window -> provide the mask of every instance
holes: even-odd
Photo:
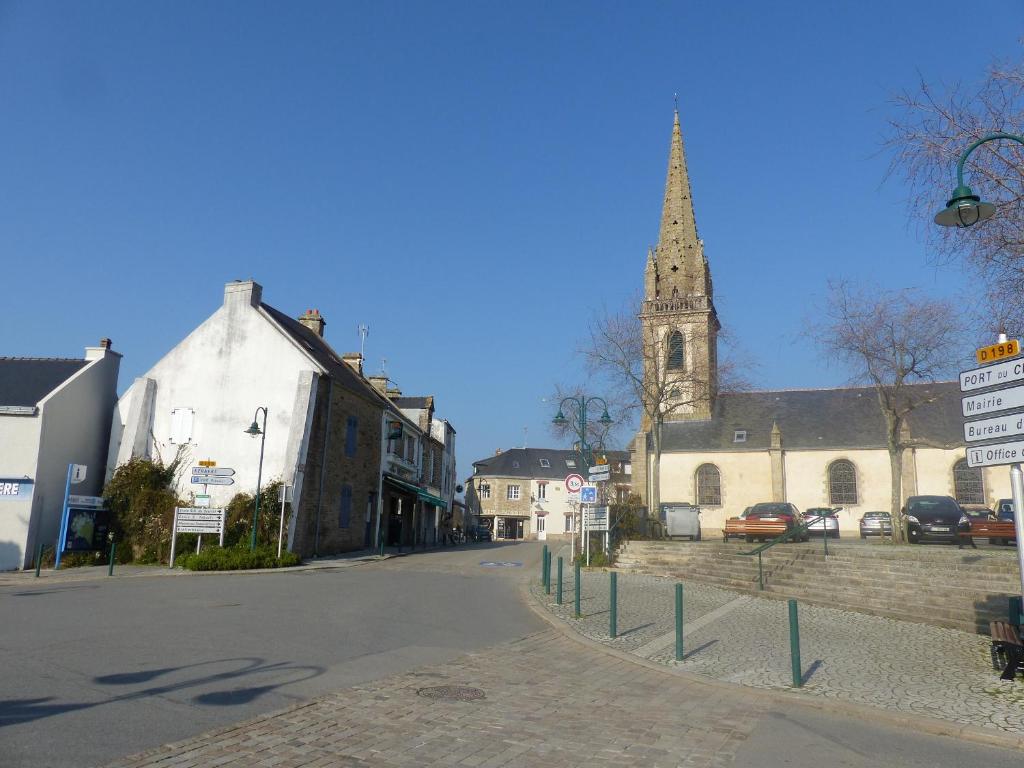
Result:
[[[514,469],[518,469],[520,466],[519,462],[517,461],[513,461],[512,466]]]
[[[566,466],[570,469],[575,469],[576,467],[576,463],[575,459],[567,459],[565,460]]]
[[[547,483],[539,482],[537,488],[537,500],[540,501],[546,500],[546,491]]]
[[[490,499],[491,495],[491,488],[489,484],[481,483],[478,489],[480,499]]]
[[[351,416],[347,418],[346,424],[345,455],[351,457],[355,456],[356,452],[357,432],[358,421],[355,417]]]
[[[674,331],[669,335],[668,342],[667,368],[670,370],[682,370],[684,367],[684,339],[682,334],[678,331]]]
[[[954,488],[956,501],[962,504],[984,504],[985,496],[983,482],[983,471],[981,467],[972,468],[968,467],[966,460],[959,460],[953,467]]]
[[[548,459],[542,458],[540,460],[539,458],[539,463],[542,468],[550,468],[550,462]]]
[[[719,469],[713,464],[705,464],[698,467],[696,475],[697,487],[697,502],[699,506],[718,506],[722,505],[721,494],[721,477]]]
[[[171,423],[170,442],[180,445],[187,444],[191,442],[194,417],[194,410],[191,408],[174,408],[171,413]]]
[[[509,485],[507,488],[507,500],[518,500],[520,497],[520,485]]]
[[[564,526],[564,531],[568,533],[572,531],[573,519],[571,515],[567,515],[563,517],[565,521]]]
[[[747,441],[747,430],[734,430],[734,443],[741,443]]]
[[[829,497],[831,505],[856,505],[858,501],[856,471],[854,466],[849,460],[837,460],[830,465],[828,471]]]
[[[344,484],[341,490],[341,499],[339,513],[339,520],[338,524],[340,528],[349,528],[351,521],[352,499],[352,485]]]

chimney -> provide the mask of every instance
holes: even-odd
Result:
[[[500,448],[495,450],[495,456],[498,456],[502,454],[502,448],[501,450]]]
[[[262,299],[262,288],[259,284],[252,280],[243,281],[239,280],[235,280],[225,285],[224,298],[224,306],[236,305],[254,307],[258,307]]]
[[[362,377],[363,371],[363,357],[361,353],[346,353],[342,355],[342,361],[354,370],[358,374]]]
[[[386,394],[389,399],[393,399],[398,398],[402,396],[402,391],[396,386],[392,387],[388,387],[386,390]]]
[[[381,375],[379,376],[373,376],[367,377],[367,381],[382,395],[386,395],[387,389],[387,382],[388,380],[386,376]]]
[[[97,347],[85,347],[85,360],[94,360],[102,358],[110,354],[117,354],[112,352],[112,341],[108,338],[102,338]]]
[[[104,349],[109,350],[112,348],[112,342],[110,338],[102,338],[99,343],[99,346]]]
[[[318,309],[307,309],[307,311],[297,319],[300,323],[311,330],[319,336],[323,337],[326,324]]]

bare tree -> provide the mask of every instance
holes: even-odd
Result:
[[[889,172],[902,178],[908,184],[910,215],[940,263],[963,262],[986,288],[976,294],[977,312],[984,317],[983,325],[988,337],[1003,329],[1014,334],[1024,330],[1024,237],[1024,146],[1012,141],[987,142],[972,153],[965,167],[964,182],[984,199],[997,205],[997,215],[965,230],[935,226],[933,216],[944,207],[955,184],[955,166],[964,151],[974,141],[995,131],[1024,135],[1024,62],[992,65],[982,82],[970,87],[958,84],[936,88],[922,81],[916,91],[903,92],[896,97],[897,116],[892,119],[885,147],[893,153]]]
[[[662,452],[662,427],[671,415],[691,411],[704,405],[716,392],[746,388],[748,384],[737,375],[738,366],[728,360],[717,360],[713,354],[709,363],[694,354],[683,369],[671,367],[663,336],[662,321],[643,314],[641,299],[637,298],[622,312],[603,311],[592,320],[587,337],[580,350],[586,361],[589,372],[607,383],[607,390],[621,407],[624,416],[639,413],[642,430],[650,430],[652,446],[650,509],[658,510],[660,502],[660,464]]]
[[[885,426],[891,473],[891,509],[894,541],[904,541],[906,537],[905,521],[902,515],[902,453],[911,443],[905,425],[910,414],[919,407],[935,401],[938,396],[934,390],[912,385],[938,382],[953,373],[962,336],[955,309],[949,302],[920,296],[911,290],[888,291],[873,287],[857,287],[842,281],[830,282],[826,306],[814,317],[812,334],[827,355],[851,368],[854,383],[867,384],[875,389]]]

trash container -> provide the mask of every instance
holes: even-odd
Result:
[[[666,525],[668,538],[687,537],[692,541],[697,541],[701,540],[700,521],[700,508],[691,504],[675,504],[667,503],[662,505],[662,516]]]

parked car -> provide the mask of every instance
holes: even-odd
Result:
[[[1014,504],[1011,498],[1001,499],[997,503],[994,515],[995,519],[1006,522],[1010,522],[1014,521]],[[1002,538],[998,539],[990,538],[988,543],[993,544],[1009,545],[1017,540],[1014,538]]]
[[[839,523],[837,513],[843,508],[810,508],[805,511],[804,515],[808,523],[808,531],[810,535],[827,536],[831,538],[840,538]]]
[[[743,524],[752,507],[747,507],[739,516],[735,516],[727,519],[725,528],[723,530],[723,538],[726,542],[731,538],[745,538],[745,527]]]
[[[790,503],[782,502],[755,503],[745,517],[746,527],[745,541],[752,543],[756,537],[762,541],[787,533],[804,524],[805,519],[796,506]],[[808,541],[810,536],[805,533],[799,540]]]
[[[869,536],[892,536],[892,524],[890,512],[880,511],[869,511],[864,514],[859,522],[860,535],[861,539],[865,539]]]
[[[492,541],[492,533],[489,529],[482,526],[473,526],[467,530],[467,540],[475,542],[488,542]]]
[[[919,543],[927,541],[933,541],[949,543],[958,543],[957,531],[964,512],[956,500],[949,496],[910,496],[903,510],[908,523],[908,535],[911,543]]]

